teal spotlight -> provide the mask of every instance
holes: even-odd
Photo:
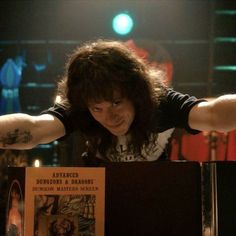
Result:
[[[125,13],[121,13],[117,15],[113,18],[112,25],[113,29],[116,33],[121,35],[125,35],[131,32],[131,31],[133,27],[133,21],[131,17],[127,14]]]

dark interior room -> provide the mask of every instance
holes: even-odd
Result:
[[[130,49],[153,65],[158,67],[162,72],[167,85],[183,94],[189,94],[199,99],[210,100],[222,95],[236,93],[236,1],[231,0],[46,0],[0,0],[0,112],[1,116],[16,113],[25,113],[33,116],[37,116],[50,107],[57,101],[58,97],[56,92],[58,83],[65,75],[66,61],[76,48],[87,42],[99,39],[116,40],[122,42]],[[212,131],[189,135],[186,131],[177,128],[173,133],[168,152],[168,156],[172,163],[167,167],[173,171],[167,176],[161,166],[159,170],[166,178],[166,185],[176,190],[172,197],[181,198],[180,204],[186,204],[186,208],[191,206],[190,198],[183,198],[177,194],[182,185],[183,193],[191,191],[192,200],[201,201],[205,209],[194,208],[198,214],[204,214],[204,219],[191,216],[192,212],[184,211],[203,225],[197,226],[190,220],[186,229],[194,228],[203,229],[194,233],[184,232],[180,235],[199,236],[230,236],[236,234],[236,227],[232,229],[236,222],[235,212],[236,206],[230,204],[235,194],[234,183],[228,180],[236,179],[234,163],[236,159],[236,130],[225,132]],[[8,179],[10,172],[8,167],[46,167],[84,167],[83,156],[87,147],[86,139],[80,132],[76,132],[48,143],[40,144],[31,149],[24,150],[7,148],[0,149],[0,235],[8,235],[31,236],[23,232],[19,234],[6,234],[6,214]],[[151,174],[146,177],[146,173],[137,162],[136,169],[140,172],[131,174],[125,166],[119,166],[123,174],[117,172],[114,165],[109,166],[106,172],[110,179],[106,182],[106,197],[113,198],[116,192],[123,201],[116,204],[131,207],[128,200],[132,201],[125,191],[125,187],[117,179],[126,177],[130,182],[132,191],[137,191],[136,201],[149,201],[150,197],[142,200],[137,197],[142,191],[135,179],[143,176],[140,184],[145,186],[145,180],[151,182],[156,176],[155,169],[144,163],[144,168],[149,168]],[[130,224],[126,232],[120,229],[113,233],[113,227],[120,217],[119,207],[115,208],[113,202],[106,202],[106,213],[109,224],[105,228],[106,235],[156,235],[151,232],[163,232],[154,226],[155,220],[150,222],[149,229],[145,232],[140,225],[140,234],[127,232],[137,232],[133,229],[139,226]],[[218,219],[209,220],[210,216],[205,211],[214,211],[206,204],[215,204],[209,196],[209,185],[212,191],[220,191],[218,195]],[[165,212],[164,203],[160,216],[150,213],[152,219],[180,217],[184,217],[176,212],[172,215]],[[179,235],[180,227],[184,220],[176,219],[178,226],[168,222],[167,228],[176,227],[176,232],[170,231],[162,236]],[[170,200],[167,187],[158,197],[156,201],[167,201],[175,209],[175,203]],[[154,187],[146,186],[145,190],[154,198],[152,192],[159,189],[159,179]],[[197,183],[194,188],[190,181],[198,181],[205,178],[204,188],[199,189]],[[128,19],[126,25],[115,22],[121,14]],[[134,209],[134,217],[140,224],[143,220]],[[211,162],[224,161],[223,165],[211,167]],[[179,162],[185,162],[183,169],[178,167],[176,173],[175,164]],[[212,185],[212,177],[218,179],[218,185]],[[133,216],[128,211],[124,221]],[[148,214],[148,210],[142,206],[143,214]],[[207,221],[211,230],[203,228]],[[189,176],[189,180],[183,180],[186,172]],[[96,234],[78,234],[73,235],[91,236]],[[227,191],[233,193],[229,196],[222,193]],[[196,163],[200,163],[201,171],[196,167]],[[111,181],[115,182],[117,187],[112,186]],[[90,203],[94,199],[90,198],[86,200]],[[147,207],[152,208],[151,203],[147,203]],[[120,224],[129,224],[121,220]],[[204,199],[201,194],[208,195]],[[222,219],[232,219],[226,222]],[[230,213],[225,209],[231,208]],[[32,236],[41,236],[36,233]],[[208,163],[202,168],[204,162]],[[18,173],[23,176],[23,172]],[[108,208],[112,209],[112,214]]]

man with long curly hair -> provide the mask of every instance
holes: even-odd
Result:
[[[15,114],[0,116],[0,148],[17,149],[28,149],[40,144],[47,143],[65,136],[77,130],[85,137],[87,148],[87,155],[90,160],[109,161],[151,161],[158,160],[166,156],[166,146],[175,127],[182,128],[193,134],[203,131],[218,131],[227,132],[236,128],[236,95],[225,95],[210,101],[199,99],[189,95],[179,93],[168,87],[162,81],[162,74],[156,69],[151,67],[126,46],[122,42],[105,40],[98,40],[86,43],[75,50],[70,56],[66,65],[65,73],[58,85],[57,95],[61,99],[52,107],[38,116],[32,116],[25,114]]]

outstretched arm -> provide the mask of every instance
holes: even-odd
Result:
[[[228,132],[236,129],[236,93],[231,95],[224,95],[214,99],[204,102],[202,102],[193,107],[189,115],[189,124],[191,128],[203,131],[211,131]]]
[[[63,124],[55,117],[51,115],[47,114],[42,115],[38,116],[31,116],[26,114],[19,113],[13,114],[0,116],[0,148],[5,149],[30,149],[34,147],[39,144],[48,143],[61,137],[65,134],[65,130]]]

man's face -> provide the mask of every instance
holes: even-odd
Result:
[[[135,115],[135,110],[133,105],[128,99],[124,98],[121,97],[119,93],[114,93],[114,97],[113,101],[103,101],[99,103],[90,103],[89,106],[89,110],[94,119],[97,121],[104,127],[114,135],[116,136],[120,136],[125,134],[128,132],[131,125],[134,119]]]

